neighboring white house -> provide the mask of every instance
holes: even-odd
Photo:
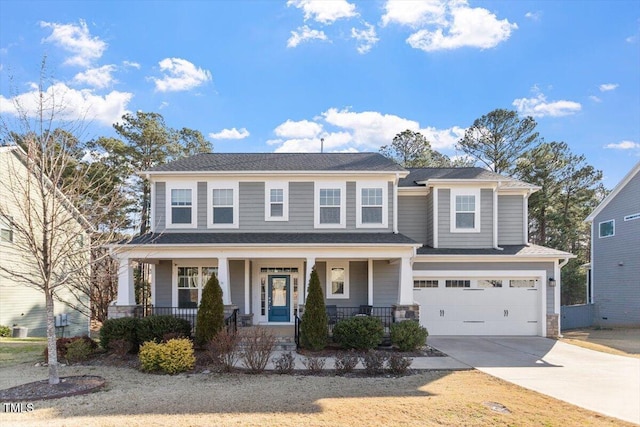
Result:
[[[589,216],[585,220],[591,223],[591,249],[589,303],[594,303],[594,324],[601,326],[629,325],[640,326],[640,161],[633,168]]]
[[[528,243],[528,198],[538,187],[479,168],[435,168],[405,169],[377,153],[240,154],[198,154],[141,172],[151,183],[151,233],[112,248],[120,263],[118,297],[112,316],[130,315],[135,311],[133,262],[143,262],[152,265],[152,301],[157,312],[195,312],[206,277],[216,272],[223,290],[224,302],[260,324],[292,324],[305,302],[307,281],[314,265],[320,276],[326,304],[344,312],[386,314],[395,321],[416,317],[434,335],[559,335],[560,291],[560,268],[573,255]]]
[[[15,278],[0,270],[0,325],[28,328],[28,336],[46,336],[46,320],[45,297],[42,292],[18,282]],[[2,212],[9,213],[14,221],[26,221],[18,204],[25,205],[21,200],[27,197],[38,198],[37,191],[26,192],[24,183],[28,181],[28,170],[24,163],[24,152],[13,145],[12,147],[0,147],[0,204]],[[24,236],[12,229],[10,222],[0,214],[0,262],[5,266],[13,265],[12,269],[18,269],[27,276],[38,266],[31,252],[24,250]],[[73,306],[78,306],[77,300],[68,289],[61,288],[56,292],[55,316],[67,314],[60,319],[65,326],[57,330],[60,335],[69,336],[89,334],[89,317],[69,307],[64,301]],[[64,212],[74,219],[69,227],[71,235],[68,240],[77,241],[79,245],[90,241],[86,230],[87,224],[66,202]],[[84,306],[88,308],[88,296],[82,295]],[[88,251],[84,257],[88,266]],[[56,191],[57,196],[63,199],[63,195]]]

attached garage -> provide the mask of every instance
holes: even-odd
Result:
[[[546,300],[545,287],[547,277],[546,270],[530,271],[414,271],[414,301],[420,305],[420,323],[428,329],[430,335],[544,335],[543,326],[546,309],[544,302]]]

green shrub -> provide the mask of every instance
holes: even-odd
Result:
[[[303,348],[316,351],[321,350],[327,345],[328,327],[327,315],[322,290],[317,272],[314,266],[310,278],[308,288],[308,294],[300,328],[300,344]]]
[[[137,338],[137,325],[140,319],[129,317],[125,317],[123,318],[105,320],[100,331],[100,345],[106,350],[111,350],[110,343],[113,340],[127,340],[131,345],[131,352],[137,352],[139,345]]]
[[[136,339],[138,343],[153,341],[159,342],[167,340],[167,338],[175,338],[190,337],[191,331],[191,324],[188,320],[168,315],[153,315],[138,320],[136,327]]]
[[[195,362],[195,357],[192,343],[189,339],[183,338],[178,339],[172,339],[164,343],[157,343],[153,341],[146,342],[141,345],[139,355],[142,370],[149,372],[161,371],[170,374],[174,374],[187,371],[193,369]]]
[[[346,319],[337,322],[333,330],[333,339],[343,347],[361,350],[366,350],[375,348],[381,343],[384,333],[384,329],[379,318],[368,316],[358,316]]]
[[[224,326],[224,310],[222,290],[215,274],[211,275],[202,292],[202,298],[197,313],[195,336],[196,345],[205,346]]]
[[[2,325],[0,325],[0,337],[11,337],[12,335],[12,330],[10,327]]]
[[[92,340],[78,339],[70,342],[66,345],[66,357],[67,363],[71,364],[88,360],[94,353],[96,344]]]
[[[94,353],[98,346],[91,338],[86,335],[82,336],[78,336],[66,338],[59,338],[56,340],[57,360],[59,361],[65,361],[68,363],[73,363],[79,361],[86,360]],[[84,352],[87,352],[87,357],[74,360],[70,360]],[[46,347],[43,352],[45,363],[48,363],[48,350]],[[74,349],[71,356],[68,355],[68,347],[73,344],[73,345]],[[74,344],[77,342],[81,342],[81,344]]]
[[[418,322],[409,320],[392,324],[390,333],[391,337],[391,341],[393,345],[397,346],[400,351],[412,351],[425,345],[428,334],[427,329],[421,326]]]

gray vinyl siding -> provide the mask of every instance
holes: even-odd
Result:
[[[595,218],[593,222],[593,259],[592,266],[593,288],[593,295],[595,306],[595,324],[604,326],[625,325],[640,325],[640,219],[624,221],[624,217],[631,214],[640,213],[640,173],[638,173],[620,191]],[[615,219],[614,236],[599,238],[599,222]]]
[[[394,185],[391,181],[388,184],[388,204],[387,202],[388,210],[387,214],[388,222],[388,226],[387,230],[390,231],[394,231],[393,215],[394,193]]]
[[[385,260],[377,260],[373,262],[373,289],[374,287],[373,297],[374,307],[389,307],[398,301],[399,271],[400,267],[400,263],[396,263],[392,264]]]
[[[229,274],[231,298],[231,302],[239,308],[240,313],[245,313],[244,295],[245,279],[245,275],[244,260],[229,260]]]
[[[166,182],[156,182],[155,187],[154,204],[153,208],[156,210],[154,212],[155,216],[154,220],[156,224],[155,229],[157,231],[161,231],[165,229],[166,225]]]
[[[523,196],[519,195],[498,195],[498,245],[517,245],[524,244],[524,237],[523,233],[524,223],[523,200]]]
[[[197,227],[200,229],[207,229],[207,212],[209,203],[208,199],[207,184],[206,182],[197,182],[197,204],[198,202],[197,211]]]
[[[346,182],[346,228],[351,230],[356,228],[356,182]]]
[[[155,305],[158,307],[170,307],[173,305],[172,300],[172,260],[161,260],[155,267]]]
[[[331,305],[335,305],[339,307],[357,307],[361,305],[367,304],[368,298],[368,284],[367,261],[351,261],[349,264],[349,299],[343,299],[326,298],[327,292],[326,274],[327,262],[316,262],[316,268],[325,299],[325,304]]]
[[[426,215],[426,245],[433,247],[433,223],[434,219],[433,200],[433,190],[427,195],[426,210],[427,214]]]
[[[427,239],[428,221],[428,209],[426,196],[398,196],[398,232],[420,243],[425,244]]]
[[[451,275],[455,278],[456,272],[463,271],[508,271],[531,270],[545,270],[547,278],[554,277],[554,262],[510,262],[506,263],[496,262],[489,262],[485,263],[475,262],[458,262],[434,263],[416,262],[413,265],[414,274],[421,271],[438,270],[442,270],[451,271]],[[547,299],[546,304],[547,314],[554,314],[554,288],[547,287],[546,291]],[[547,283],[541,283],[540,286],[547,286]]]
[[[450,233],[450,195],[451,191],[448,189],[439,189],[438,194],[438,247],[443,248],[489,248],[493,246],[493,191],[490,189],[481,189],[480,202],[480,232],[474,233]]]

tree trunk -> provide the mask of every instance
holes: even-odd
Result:
[[[58,368],[56,339],[54,313],[54,302],[52,292],[48,289],[45,293],[46,301],[47,331],[48,370],[49,372],[49,384],[54,385],[60,383]]]

